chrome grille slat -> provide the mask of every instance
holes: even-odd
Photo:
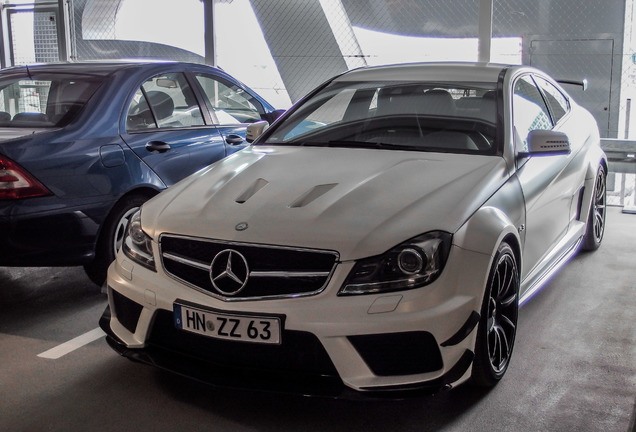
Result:
[[[193,267],[203,270],[209,270],[210,264],[208,264],[197,261],[192,260],[172,254],[168,253],[163,253],[162,255],[164,259],[169,259]]]
[[[296,272],[290,271],[250,271],[249,276],[252,277],[276,277],[284,278],[307,277],[327,277],[330,272],[306,272],[300,271]],[[163,258],[179,262],[183,264],[203,270],[208,271],[210,267],[210,264],[206,264],[201,262],[192,260],[168,253],[163,253]]]
[[[315,277],[327,277],[329,274],[329,272],[294,272],[272,271],[271,272],[263,271],[259,272],[253,271],[249,273],[249,277],[262,277],[285,278],[292,278]]]

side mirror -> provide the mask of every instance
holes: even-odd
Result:
[[[255,140],[269,127],[269,123],[266,121],[257,121],[259,122],[252,123],[247,126],[246,133],[246,142],[251,143]]]
[[[563,155],[569,154],[571,151],[570,141],[565,133],[549,130],[533,130],[528,134],[527,141],[527,152],[520,152],[519,156],[523,157],[536,156]]]
[[[262,119],[267,121],[271,124],[272,123],[282,115],[287,110],[280,109],[278,109],[271,112],[266,113],[262,115]]]

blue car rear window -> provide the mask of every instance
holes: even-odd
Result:
[[[41,74],[29,77],[25,74],[22,78],[12,75],[10,79],[0,80],[0,127],[27,127],[32,128],[65,126],[74,118],[94,93],[101,83],[101,79],[93,77],[81,77],[64,74]]]

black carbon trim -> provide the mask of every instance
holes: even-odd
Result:
[[[458,344],[466,338],[472,331],[479,322],[480,318],[480,314],[474,310],[467,320],[459,330],[452,336],[447,340],[440,345],[443,347],[453,346]]]
[[[425,393],[427,392],[436,393],[442,390],[450,389],[452,384],[461,378],[471,366],[474,358],[474,353],[467,349],[462,355],[458,361],[446,374],[439,378],[434,380],[403,385],[361,388],[373,394],[378,393],[389,393],[394,397],[407,396],[413,393]]]

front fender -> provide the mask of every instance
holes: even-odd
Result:
[[[516,253],[518,269],[521,273],[523,263],[522,254],[525,237],[525,226],[526,220],[525,201],[522,189],[516,175],[512,175],[496,193],[474,213],[454,235],[454,242],[456,246],[468,250],[489,255],[492,261],[501,242],[507,241]]]
[[[453,242],[455,246],[465,250],[478,253],[488,257],[488,263],[482,281],[483,289],[485,289],[489,271],[493,264],[493,260],[500,244],[505,240],[510,245],[515,252],[517,259],[517,264],[519,272],[521,272],[522,262],[521,256],[522,246],[522,241],[517,226],[505,212],[497,207],[490,206],[486,206],[479,209],[456,233],[453,238]],[[483,291],[478,298],[483,298]],[[478,311],[478,305],[476,305],[474,310]]]
[[[457,232],[454,236],[454,241],[455,245],[461,248],[475,252],[486,254],[492,257],[503,240],[508,237],[513,237],[515,242],[514,247],[518,247],[521,243],[519,232],[517,227],[504,211],[495,207],[487,206],[479,209]]]

